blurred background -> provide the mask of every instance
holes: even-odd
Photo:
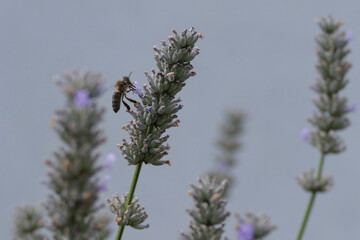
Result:
[[[244,148],[238,156],[240,163],[235,170],[236,180],[228,205],[229,211],[242,213],[249,209],[269,214],[273,222],[280,226],[268,239],[294,239],[298,232],[309,197],[296,183],[295,176],[301,172],[318,166],[319,154],[314,148],[302,142],[299,133],[304,127],[311,127],[305,120],[315,109],[310,99],[315,95],[309,88],[317,76],[314,66],[316,62],[314,36],[320,32],[313,19],[330,15],[346,20],[342,30],[353,30],[355,38],[350,45],[352,52],[348,59],[355,64],[348,76],[351,81],[344,93],[351,102],[359,102],[360,50],[359,1],[309,1],[266,0],[218,1],[202,0],[162,1],[50,1],[44,0],[22,1],[0,0],[0,7],[0,205],[0,239],[11,239],[14,207],[26,203],[36,203],[47,198],[48,190],[39,181],[46,176],[46,168],[43,163],[61,143],[50,126],[50,119],[56,109],[63,105],[64,97],[52,81],[53,77],[73,68],[100,71],[107,81],[108,90],[100,102],[108,109],[103,126],[109,139],[101,150],[104,157],[107,152],[115,153],[118,160],[111,170],[111,180],[108,191],[102,195],[104,199],[116,192],[125,192],[129,190],[134,167],[128,166],[115,145],[128,135],[120,128],[131,119],[123,109],[116,115],[111,110],[112,87],[116,81],[132,72],[131,79],[142,84],[147,82],[143,72],[155,67],[152,46],[167,38],[173,29],[180,31],[193,26],[206,37],[198,42],[201,52],[193,63],[197,75],[189,80],[186,87],[180,94],[185,107],[179,112],[180,127],[171,129],[169,142],[172,148],[168,157],[173,165],[157,167],[147,165],[143,168],[135,195],[139,197],[149,215],[147,222],[152,227],[141,231],[126,228],[124,235],[127,240],[144,239],[177,239],[180,229],[187,231],[189,218],[184,209],[192,207],[192,200],[186,193],[189,188],[188,183],[212,167],[217,150],[214,143],[224,116],[225,108],[242,108],[248,115],[243,138]],[[304,239],[360,239],[360,191],[359,184],[360,128],[359,113],[349,115],[353,125],[342,133],[348,148],[344,154],[327,157],[324,172],[335,175],[335,186],[331,192],[318,195]],[[235,217],[228,218],[225,236],[235,240]]]

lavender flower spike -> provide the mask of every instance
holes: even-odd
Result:
[[[101,205],[98,201],[99,195],[99,191],[106,188],[106,178],[102,183],[97,182],[101,168],[98,163],[100,155],[97,149],[105,140],[104,132],[100,127],[105,110],[104,108],[98,106],[98,98],[103,94],[103,89],[104,81],[100,74],[88,71],[79,71],[75,70],[64,74],[65,75],[57,81],[58,85],[64,93],[66,97],[66,101],[65,106],[56,112],[52,126],[61,139],[63,146],[54,152],[52,159],[45,161],[49,168],[47,186],[51,191],[46,204],[46,209],[48,213],[48,220],[47,228],[51,230],[53,236],[52,239],[92,239],[97,235],[96,239],[103,240],[109,232],[106,222],[106,218],[100,217],[98,211]],[[86,111],[82,110],[86,106]]]
[[[340,94],[349,82],[349,80],[346,76],[352,65],[351,63],[346,60],[346,56],[352,51],[348,47],[348,42],[353,40],[352,31],[346,32],[339,30],[344,22],[340,20],[336,22],[331,16],[329,19],[322,18],[318,23],[321,29],[321,33],[315,38],[317,45],[316,55],[318,56],[318,61],[316,68],[320,76],[316,80],[315,84],[311,88],[319,95],[312,100],[318,110],[307,120],[312,124],[315,129],[311,131],[311,138],[309,143],[318,149],[321,155],[318,169],[303,174],[298,177],[299,185],[311,194],[308,204],[305,210],[304,216],[298,233],[297,240],[301,240],[304,234],[314,202],[317,193],[327,191],[332,187],[333,183],[331,176],[322,176],[323,172],[325,157],[329,154],[337,154],[343,152],[346,148],[342,140],[338,134],[339,131],[345,129],[350,125],[350,121],[347,116],[348,113],[355,110],[355,106],[348,107],[347,103],[348,99]],[[308,140],[308,130],[303,130],[301,134],[304,140]]]
[[[187,212],[193,219],[190,221],[189,225],[190,231],[187,233],[181,231],[181,240],[187,240],[212,239],[217,240],[221,239],[226,218],[231,214],[225,209],[227,202],[224,198],[224,195],[228,181],[224,179],[220,184],[216,179],[209,176],[210,175],[205,175],[198,179],[198,185],[191,184],[192,190],[188,193],[193,199],[195,207]]]
[[[151,74],[145,73],[149,84],[144,86],[141,92],[139,85],[135,82],[136,89],[133,91],[141,97],[141,102],[134,104],[135,108],[130,113],[134,119],[130,124],[123,127],[129,134],[131,142],[124,140],[120,148],[123,155],[130,165],[136,165],[143,162],[147,164],[151,164],[156,166],[166,164],[170,165],[170,161],[161,159],[168,154],[165,144],[169,136],[164,134],[167,129],[178,126],[179,121],[176,114],[181,109],[180,104],[181,100],[175,97],[178,92],[180,92],[185,85],[188,78],[196,75],[190,62],[199,54],[199,49],[194,46],[198,39],[204,37],[192,28],[179,34],[173,30],[174,35],[169,37],[169,42],[161,41],[162,48],[154,47],[156,64],[159,71],[152,70]]]
[[[161,159],[168,154],[169,147],[166,142],[170,135],[164,135],[167,129],[174,127],[178,127],[179,122],[177,113],[180,109],[178,107],[181,101],[179,98],[175,98],[185,85],[185,81],[196,74],[192,69],[191,61],[199,54],[199,49],[194,46],[198,39],[204,37],[193,28],[183,31],[180,35],[175,31],[173,31],[174,35],[169,37],[169,42],[161,41],[161,49],[154,47],[155,54],[154,55],[158,71],[152,70],[152,74],[145,73],[149,84],[143,86],[143,95],[137,83],[135,83],[136,88],[134,92],[138,94],[142,101],[134,103],[135,109],[129,111],[134,120],[122,128],[130,134],[130,140],[123,139],[123,144],[118,145],[122,154],[127,161],[129,165],[136,165],[133,180],[125,206],[120,214],[126,211],[133,198],[141,168],[143,163],[157,166],[165,164],[170,165],[170,161]],[[126,225],[119,225],[119,229],[116,238],[117,240],[121,240]]]
[[[214,177],[219,184],[222,180],[226,179],[229,181],[223,197],[227,197],[230,192],[231,187],[236,180],[235,175],[231,172],[238,161],[236,154],[241,149],[242,145],[239,140],[239,136],[243,133],[244,124],[246,117],[245,113],[238,109],[227,109],[225,116],[225,121],[221,127],[221,133],[220,137],[217,141],[217,146],[219,149],[219,153],[216,159],[216,168],[213,170],[208,172],[209,175]]]

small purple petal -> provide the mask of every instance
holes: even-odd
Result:
[[[181,110],[183,107],[184,106],[180,104],[177,106],[177,110]]]
[[[153,110],[151,106],[147,106],[149,107],[146,107],[146,111],[150,112],[151,111]]]
[[[77,90],[74,95],[74,98],[75,106],[79,108],[83,108],[89,105],[91,102],[90,96],[88,91],[84,89],[80,89],[82,90]]]
[[[352,30],[349,30],[346,35],[345,38],[346,41],[352,41],[354,39],[353,32]]]
[[[135,90],[133,90],[133,93],[135,93],[139,95],[139,97],[141,97],[142,99],[143,95],[143,94],[139,85],[138,82],[134,82],[135,88]]]
[[[49,186],[49,182],[44,178],[40,178],[40,184],[41,184],[45,186]]]
[[[355,112],[356,110],[357,103],[354,103],[350,105],[347,109],[348,112]]]
[[[142,127],[142,129],[146,127],[146,125],[141,123],[142,122],[137,122],[137,124],[141,129]]]
[[[101,166],[104,168],[111,168],[111,167],[116,161],[116,156],[112,153],[108,153],[105,158],[105,160]]]
[[[239,240],[254,240],[254,234],[255,228],[251,224],[243,223],[242,225],[241,223],[237,236]]]
[[[103,176],[100,180],[99,183],[97,190],[100,192],[101,191],[106,191],[107,189],[107,184],[108,184],[110,180],[110,176],[108,175]]]
[[[164,150],[170,150],[170,146],[167,144],[164,148]]]
[[[224,172],[228,169],[229,166],[227,162],[226,161],[222,161],[220,162],[219,162],[218,166],[218,170]]]
[[[303,141],[305,142],[309,142],[310,138],[310,131],[306,128],[304,128],[300,133],[300,135]]]

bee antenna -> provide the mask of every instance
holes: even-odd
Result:
[[[131,71],[129,75],[128,76],[129,78],[132,73]]]

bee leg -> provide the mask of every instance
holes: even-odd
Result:
[[[130,87],[126,92],[128,93],[135,90],[137,88],[132,88]]]
[[[124,104],[128,111],[132,110],[131,109],[129,105],[123,100],[125,99],[122,99],[123,104]]]
[[[125,98],[131,102],[135,104],[135,103],[139,103],[138,102],[130,98],[128,98],[125,94]]]

